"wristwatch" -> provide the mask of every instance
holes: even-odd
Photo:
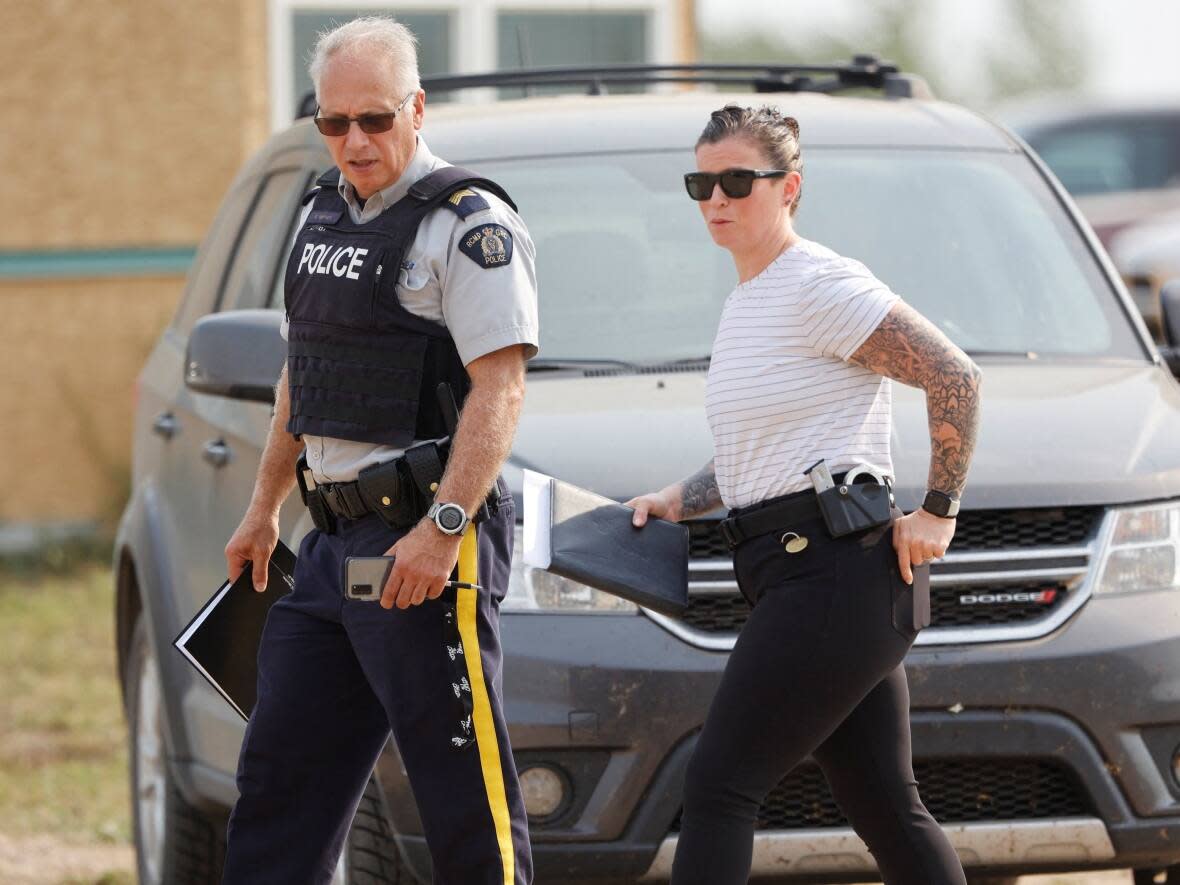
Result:
[[[448,535],[459,535],[463,533],[471,521],[465,511],[460,505],[452,503],[444,503],[436,502],[431,505],[426,514],[441,532]]]
[[[922,504],[922,509],[935,516],[948,519],[957,517],[960,507],[959,499],[947,493],[936,490],[928,490]]]

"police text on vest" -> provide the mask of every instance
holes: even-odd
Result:
[[[358,269],[363,265],[363,259],[368,253],[368,249],[349,247],[336,247],[333,251],[329,245],[309,243],[304,247],[297,273],[302,273],[306,264],[308,274],[330,274],[338,278],[345,277],[355,280],[359,279]]]

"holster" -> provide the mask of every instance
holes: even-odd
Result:
[[[337,526],[337,520],[335,514],[331,512],[318,489],[309,488],[307,476],[310,472],[306,458],[306,453],[300,455],[296,467],[296,478],[302,501],[308,509],[314,525],[319,530],[328,534],[334,534]]]
[[[891,519],[892,494],[888,485],[875,483],[840,484],[817,494],[818,505],[830,535],[834,538],[889,523]]]

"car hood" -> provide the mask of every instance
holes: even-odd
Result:
[[[1163,368],[1143,365],[1082,365],[1045,362],[982,362],[984,373],[982,423],[964,502],[970,509],[1130,503],[1180,496],[1180,387]],[[660,488],[696,471],[712,457],[712,444],[703,409],[705,374],[701,371],[664,374],[627,374],[585,378],[581,372],[531,376],[515,448],[505,474],[512,488],[520,490],[522,467],[544,472],[620,500]],[[892,451],[900,504],[915,507],[925,486],[930,447],[922,392],[895,383]]]

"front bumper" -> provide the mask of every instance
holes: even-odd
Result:
[[[979,796],[977,819],[953,820],[936,814],[967,866],[988,872],[1085,869],[1180,863],[1180,786],[1170,771],[1172,756],[1180,746],[1180,598],[1176,594],[1146,593],[1093,598],[1050,636],[1022,642],[916,648],[905,662],[911,690],[914,767],[930,760],[1004,766],[1036,759],[1060,769],[1082,803],[1067,815],[1040,815],[1034,790],[1020,807],[1031,812],[997,820],[989,796]],[[680,791],[687,760],[726,661],[726,654],[692,647],[643,616],[504,615],[502,619],[507,713],[518,769],[543,761],[566,771],[572,794],[562,810],[531,828],[538,883],[620,878],[665,881],[674,850]],[[769,827],[756,836],[754,878],[763,881],[862,881],[875,868],[863,844],[848,828],[828,821],[826,826]],[[382,758],[379,773],[406,859],[422,875],[430,866],[401,762],[393,750]],[[934,809],[938,784],[920,785],[924,801]]]

